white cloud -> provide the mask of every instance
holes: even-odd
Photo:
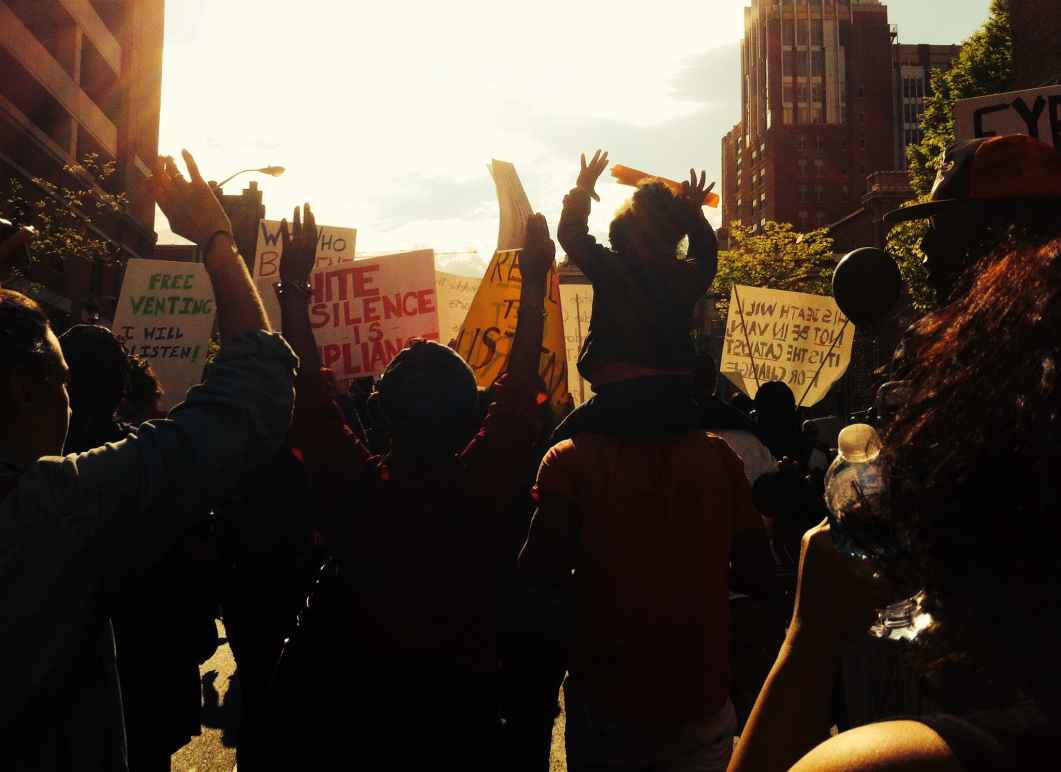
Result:
[[[743,1],[574,3],[549,0],[522,8],[484,0],[396,2],[376,4],[307,0],[298,3],[228,0],[224,3],[168,2],[161,143],[162,152],[176,155],[183,146],[194,152],[205,175],[219,179],[241,168],[278,164],[288,168],[283,178],[261,180],[268,216],[279,218],[304,199],[312,201],[320,221],[359,228],[359,249],[379,251],[420,245],[455,251],[473,247],[488,255],[496,238],[497,213],[486,165],[492,157],[514,162],[533,201],[555,224],[561,200],[577,172],[577,143],[609,142],[609,136],[561,138],[536,134],[532,125],[576,126],[581,122],[641,129],[688,117],[703,105],[673,92],[672,84],[685,58],[740,38]],[[467,213],[427,214],[405,208],[408,198],[438,192],[440,209],[448,209],[451,183],[471,189]],[[605,183],[590,225],[603,233],[624,191]],[[704,137],[712,160],[718,156],[718,137]],[[703,148],[678,148],[675,156],[704,155]],[[245,178],[227,187],[235,193]]]

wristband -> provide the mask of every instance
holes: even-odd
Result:
[[[313,292],[312,284],[309,282],[293,282],[281,280],[273,284],[274,290],[278,298],[282,298],[287,293],[303,296],[307,300],[311,299]]]

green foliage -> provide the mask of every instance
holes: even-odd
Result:
[[[934,72],[931,81],[931,94],[925,99],[925,110],[921,123],[924,138],[921,142],[908,148],[908,158],[912,184],[918,195],[930,193],[943,151],[956,139],[952,108],[957,100],[1005,91],[1009,89],[1012,77],[1012,34],[1009,15],[1009,0],[993,0],[989,18],[981,28],[963,43],[959,57],[949,70]]]
[[[22,182],[14,177],[10,181],[10,193],[4,201],[2,211],[17,225],[32,225],[38,230],[30,251],[34,260],[43,262],[53,268],[60,268],[64,261],[71,258],[88,260],[118,259],[122,251],[117,244],[98,235],[89,226],[97,217],[123,213],[128,207],[128,197],[123,193],[111,193],[106,190],[107,183],[117,171],[113,161],[100,161],[97,155],[89,154],[78,164],[69,164],[64,167],[65,173],[85,184],[71,187],[59,185],[37,177],[32,181],[43,191],[43,195],[29,196]],[[16,265],[16,271],[26,268]]]
[[[896,259],[913,309],[920,315],[928,312],[937,306],[935,291],[928,284],[928,276],[923,264],[924,254],[920,248],[920,243],[929,224],[927,220],[913,220],[893,226],[887,237],[886,251]],[[912,205],[928,198],[927,197],[909,203]]]
[[[833,256],[833,243],[824,228],[800,235],[791,224],[767,221],[761,231],[753,233],[750,228],[734,225],[730,232],[730,248],[719,253],[718,270],[712,290],[716,297],[716,307],[720,316],[725,318],[733,284],[763,287],[822,295],[831,295],[831,280],[836,263]]]

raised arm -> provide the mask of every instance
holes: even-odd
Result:
[[[238,253],[230,220],[208,184],[204,181],[191,154],[185,149],[182,153],[189,171],[190,181],[184,178],[172,157],[160,158],[153,178],[156,197],[174,232],[196,243],[204,252],[205,265],[212,281],[219,321],[222,343],[251,330],[271,331],[269,320],[243,260]]]
[[[533,214],[528,222],[526,241],[519,257],[520,273],[522,277],[515,335],[507,364],[507,372],[523,380],[532,380],[537,377],[544,331],[546,282],[555,259],[555,245],[549,235],[547,222],[542,214]]]
[[[296,385],[296,402],[291,439],[301,452],[327,538],[333,548],[340,549],[349,542],[339,530],[345,515],[352,483],[363,472],[369,453],[346,424],[345,418],[333,399],[322,375],[319,355],[309,316],[312,293],[309,281],[316,259],[317,233],[314,215],[308,202],[301,211],[295,207],[291,228],[285,219],[281,225],[283,251],[279,269],[281,279],[274,287],[280,304],[283,334],[298,355],[300,364]]]
[[[602,262],[610,258],[610,252],[596,241],[588,232],[588,219],[590,211],[590,198],[600,201],[594,186],[607,165],[608,153],[597,150],[588,164],[584,153],[581,157],[581,167],[575,187],[564,199],[563,210],[557,232],[557,238],[570,260],[576,264],[591,281],[598,272]]]
[[[505,372],[494,387],[495,397],[476,436],[460,456],[469,471],[476,478],[478,494],[489,500],[516,494],[522,473],[530,464],[535,445],[538,401],[549,398],[540,392],[539,368],[545,319],[546,282],[555,258],[555,247],[549,235],[547,222],[541,214],[533,214],[528,223],[526,242],[519,256],[519,266],[522,279],[516,331]]]
[[[706,184],[706,172],[702,171],[698,178],[695,169],[690,169],[690,181],[682,183],[682,198],[688,208],[687,232],[689,239],[688,257],[695,269],[696,280],[701,294],[709,289],[717,272],[718,242],[714,230],[703,214],[703,202],[716,183]]]

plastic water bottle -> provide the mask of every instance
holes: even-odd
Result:
[[[901,550],[892,528],[889,495],[891,476],[881,456],[882,443],[875,429],[868,424],[854,424],[842,430],[838,438],[838,455],[827,472],[825,482],[825,500],[831,514],[831,534],[836,548],[855,564],[856,571],[875,581],[883,581],[886,563],[900,554]],[[878,611],[878,618],[868,631],[874,637],[911,640],[932,623],[931,617],[923,608],[925,597],[923,591]]]

